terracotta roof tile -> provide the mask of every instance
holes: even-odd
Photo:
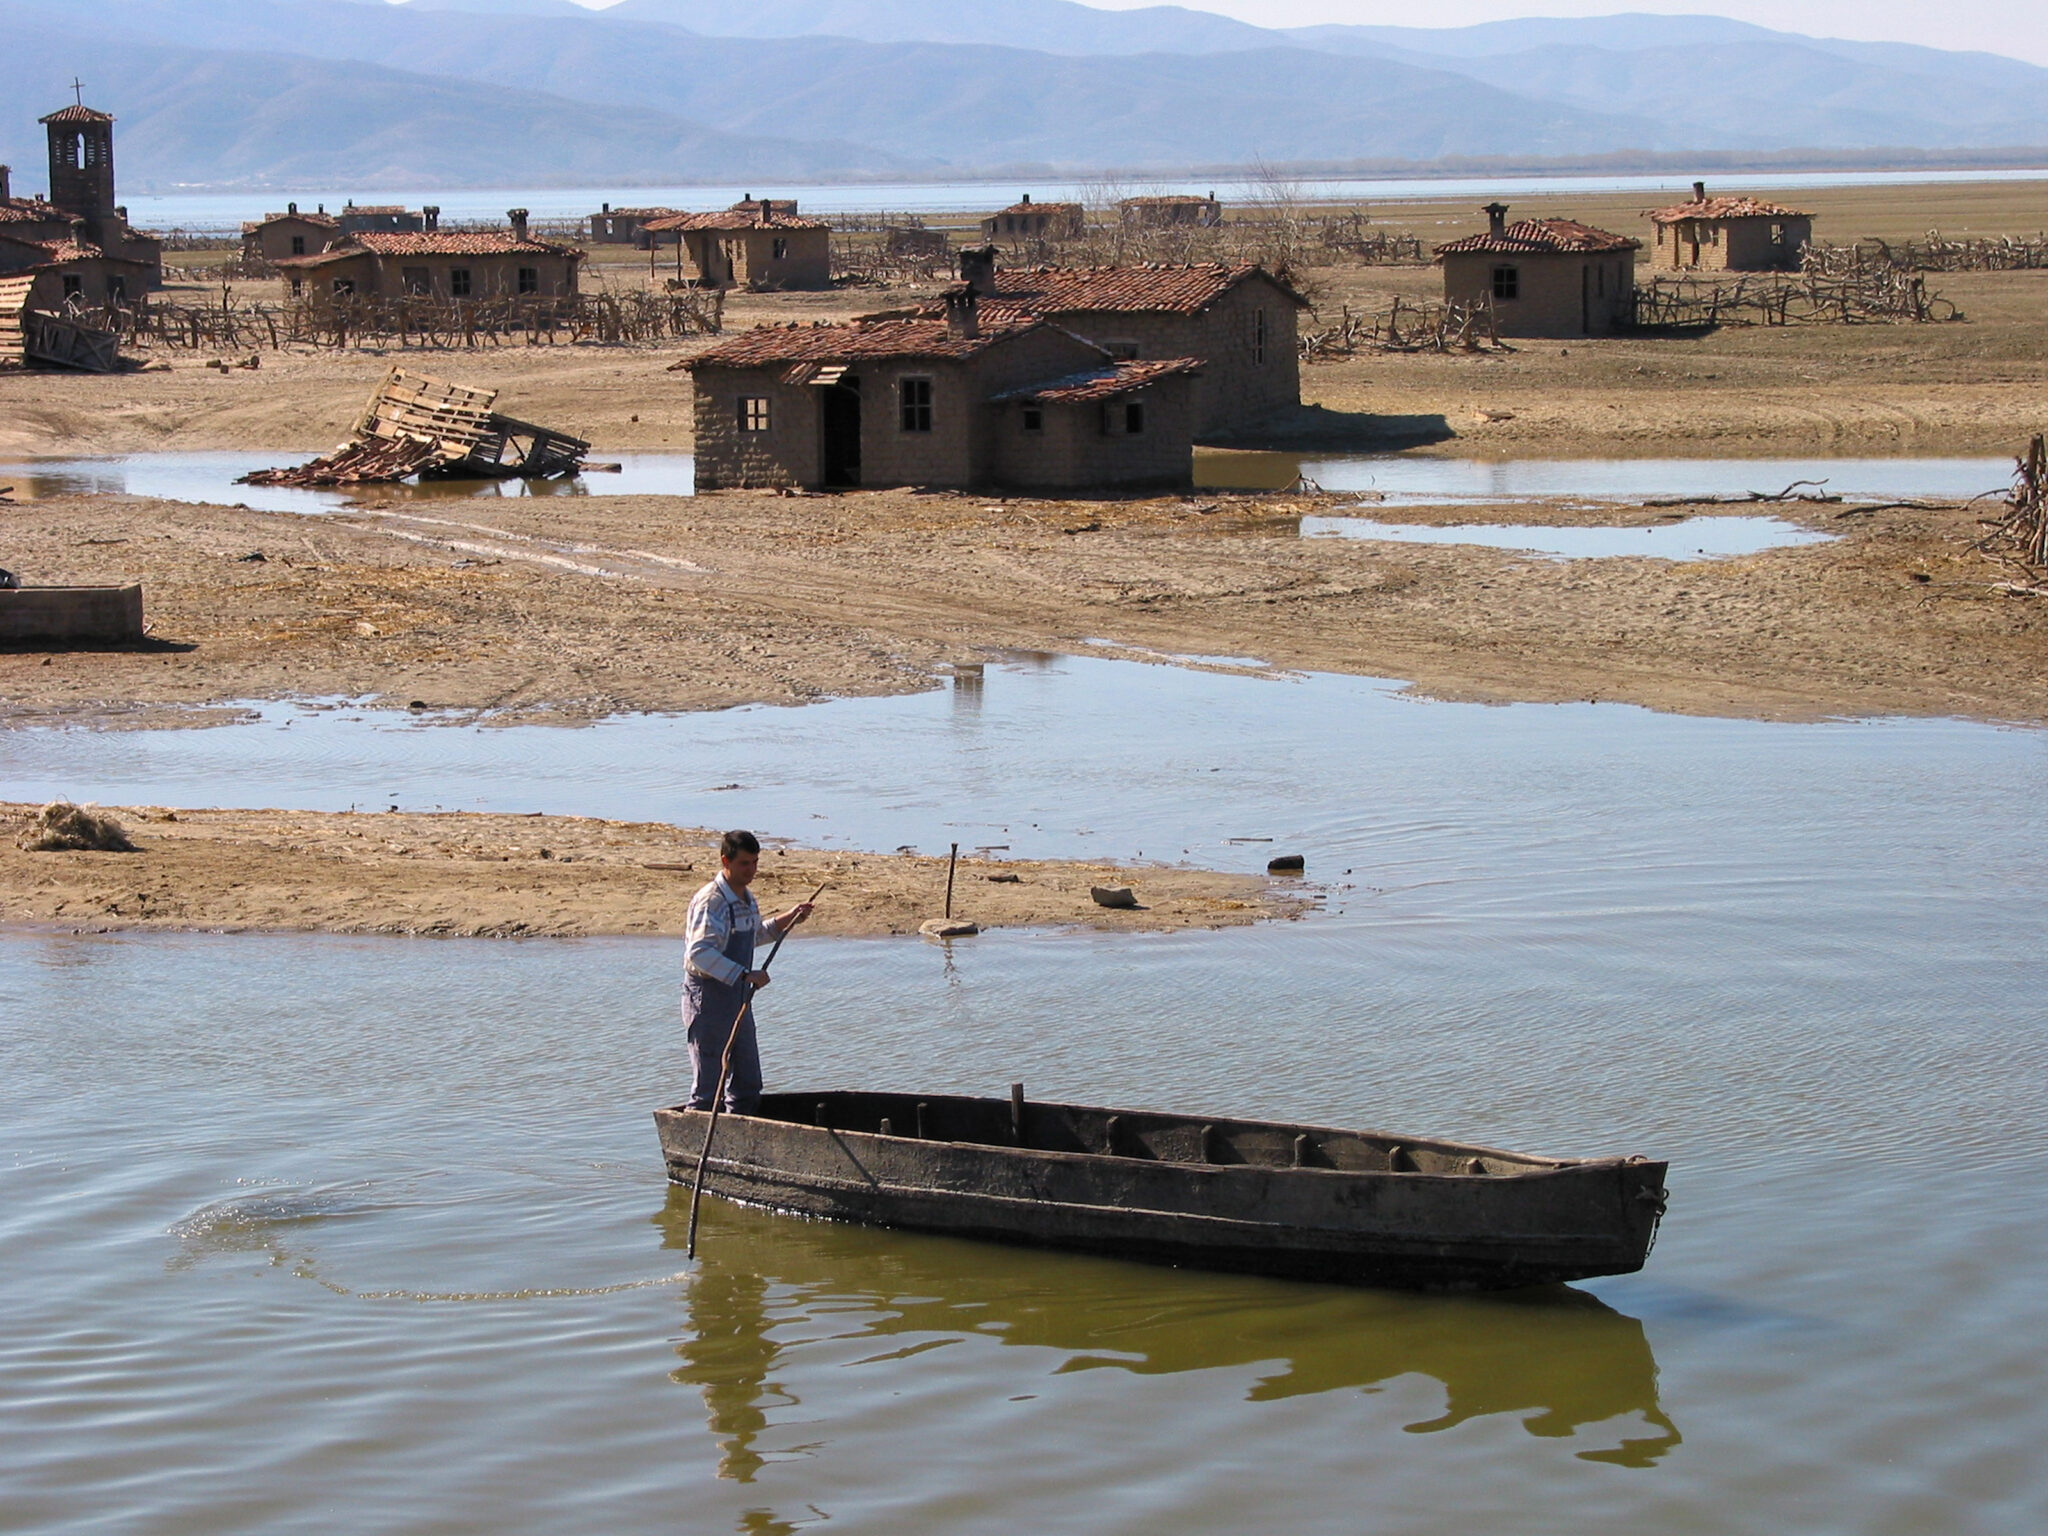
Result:
[[[1434,254],[1439,258],[1448,254],[1491,254],[1514,255],[1572,254],[1630,251],[1642,248],[1638,240],[1565,219],[1524,220],[1507,226],[1498,234],[1487,232],[1437,246]]]
[[[506,232],[487,231],[477,232],[445,231],[428,232],[362,231],[343,236],[325,251],[304,256],[279,258],[276,264],[311,265],[367,254],[389,257],[432,255],[458,256],[553,255],[581,259],[583,253],[571,247],[530,239],[523,241]]]
[[[1052,203],[1020,202],[996,211],[996,215],[1048,213],[1064,215],[1079,215],[1084,212],[1083,205],[1076,203],[1058,202]]]
[[[1071,374],[1042,384],[1011,390],[991,398],[997,402],[1016,401],[1071,404],[1108,400],[1141,389],[1167,377],[1198,372],[1203,364],[1199,358],[1181,358],[1163,360],[1127,361]]]
[[[69,216],[41,198],[0,198],[0,223],[68,222]]]
[[[265,214],[262,220],[245,222],[242,227],[245,233],[254,231],[269,223],[288,219],[300,221],[322,227],[340,229],[339,220],[333,216],[320,213],[271,212]]]
[[[984,309],[1050,314],[1087,312],[1160,312],[1192,315],[1206,309],[1242,282],[1261,276],[1305,308],[1306,302],[1286,284],[1256,264],[1199,263],[1186,265],[1150,263],[1098,268],[1040,268],[999,271],[996,293],[984,303]]]
[[[1807,212],[1745,196],[1735,197],[1715,197],[1650,211],[1646,216],[1660,224],[1689,220],[1718,220],[1751,218],[1780,219],[1813,217]]]
[[[76,260],[103,259],[106,253],[99,247],[88,242],[76,241],[68,237],[50,240],[38,240],[0,233],[0,240],[12,246],[40,253],[42,263],[57,263]]]
[[[953,335],[944,320],[913,319],[833,325],[762,327],[742,334],[690,360],[691,370],[706,367],[753,367],[789,362],[837,362],[893,358],[967,359],[1000,342],[1019,336],[1045,322],[1036,319],[990,326],[971,338]]]
[[[707,213],[677,213],[648,220],[642,227],[651,232],[714,230],[783,229],[830,229],[826,222],[797,215],[775,212],[765,214],[749,211],[721,210]]]
[[[112,115],[76,104],[38,119],[41,124],[73,124],[110,123],[115,121]]]

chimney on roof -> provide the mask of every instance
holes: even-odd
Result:
[[[948,336],[955,339],[973,339],[979,336],[978,309],[978,295],[971,284],[963,282],[946,289],[943,294]]]
[[[69,240],[75,246],[83,246],[86,242],[86,232],[87,220],[81,216],[70,216],[69,221]]]
[[[602,207],[603,214],[610,214],[611,210],[611,206],[609,202],[605,202]]]
[[[11,167],[0,163],[0,201],[8,201],[11,197]]]
[[[424,231],[430,233],[437,232],[441,210],[438,205],[427,205],[422,208]]]
[[[963,248],[958,252],[959,278],[976,294],[982,296],[993,296],[996,290],[997,249],[993,244],[979,247]]]
[[[523,243],[528,240],[528,226],[529,210],[522,208],[515,208],[508,211],[507,215],[513,236],[516,240]]]
[[[1706,199],[1706,189],[1704,181],[1697,180],[1692,184],[1693,196],[1693,201],[1697,203],[1704,203]]]
[[[1031,204],[1031,195],[1027,192],[1022,195],[1021,204],[1027,206]]]
[[[1482,211],[1487,215],[1489,222],[1489,233],[1494,236],[1503,235],[1505,227],[1505,216],[1508,210],[1507,205],[1497,202],[1486,205]]]
[[[317,205],[317,212],[324,215],[324,202]]]

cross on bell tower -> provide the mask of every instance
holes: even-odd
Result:
[[[72,87],[74,90],[76,104],[82,107],[82,93],[83,87],[82,82],[75,76]]]

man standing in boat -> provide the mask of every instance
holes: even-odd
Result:
[[[749,996],[769,983],[769,972],[753,968],[757,936],[781,937],[806,920],[813,908],[807,901],[764,920],[749,889],[758,872],[761,845],[751,831],[726,831],[720,845],[721,876],[701,888],[690,902],[687,925],[686,973],[681,1006],[694,1073],[688,1106],[705,1111],[711,1108],[729,1038],[733,1045],[724,1105],[729,1112],[748,1115],[757,1107],[763,1083],[752,1011],[744,1007]],[[743,1008],[747,1016],[733,1039]]]

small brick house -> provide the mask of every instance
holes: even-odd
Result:
[[[981,236],[984,243],[1012,245],[1036,242],[1054,242],[1083,238],[1085,234],[1085,211],[1079,203],[1033,203],[1029,194],[1024,194],[1019,202],[981,220]]]
[[[679,210],[666,207],[615,207],[606,202],[599,212],[588,216],[586,223],[589,241],[596,244],[630,244],[646,250],[651,242],[643,227],[651,220],[673,217]]]
[[[1121,200],[1118,205],[1120,222],[1126,230],[1143,230],[1220,227],[1223,222],[1222,205],[1212,191],[1205,198],[1188,194],[1132,197]]]
[[[794,200],[755,199],[749,196],[726,210],[707,213],[677,213],[647,221],[641,228],[652,242],[677,244],[677,277],[701,287],[821,291],[831,286],[830,225],[798,215]]]
[[[1197,438],[1225,437],[1260,419],[1301,403],[1297,319],[1307,302],[1285,282],[1254,263],[1139,264],[1115,267],[999,269],[993,247],[961,251],[961,277],[982,295],[987,316],[1045,317],[1129,361],[1193,357],[1203,362],[1194,390]]]
[[[698,489],[917,486],[1052,489],[1189,485],[1192,481],[1192,383],[1200,364],[1193,358],[1127,363],[1042,318],[1012,319],[982,327],[978,296],[964,285],[947,292],[945,318],[889,318],[835,325],[764,327],[734,338],[692,359]]]
[[[61,314],[68,305],[91,309],[132,307],[151,286],[159,269],[147,261],[113,257],[83,238],[83,222],[78,220],[73,233],[65,238],[40,240],[9,232],[16,227],[0,223],[0,276],[33,276],[28,302],[31,308]]]
[[[1488,232],[1438,246],[1433,257],[1443,268],[1446,301],[1476,306],[1490,301],[1500,335],[1527,338],[1579,338],[1612,334],[1631,325],[1634,313],[1634,264],[1640,241],[1565,219],[1527,220],[1508,225],[1505,206],[1495,202],[1483,210],[1489,218]]]
[[[1691,201],[1647,213],[1657,228],[1653,267],[1671,271],[1797,271],[1813,232],[1811,213],[1747,197],[1708,197],[1705,182],[1694,182]]]
[[[286,211],[269,213],[261,220],[245,222],[242,227],[244,257],[273,263],[283,258],[320,253],[342,233],[340,221],[322,210],[304,214],[295,202],[287,204]]]
[[[525,209],[514,209],[507,231],[441,231],[436,227],[417,232],[367,231],[339,236],[322,252],[279,259],[274,263],[295,296],[311,292],[374,299],[414,296],[447,299],[477,299],[507,297],[566,297],[577,293],[581,250],[529,237]],[[429,222],[438,224],[437,210],[428,210]]]

